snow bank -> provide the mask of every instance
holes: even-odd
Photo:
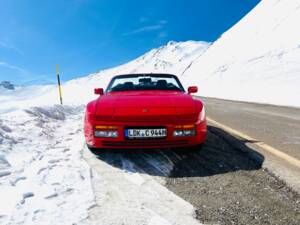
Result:
[[[153,171],[161,171],[155,176],[145,173],[144,169],[140,168],[131,160],[124,155],[118,154],[107,154],[107,160],[96,157],[85,147],[82,131],[82,126],[84,107],[57,106],[33,107],[22,110],[18,110],[0,115],[0,136],[2,140],[0,147],[0,224],[83,224],[127,224],[138,225],[142,224],[159,225],[200,224],[194,217],[194,210],[193,206],[176,195],[163,186],[163,179],[159,176],[168,176],[174,165],[162,154],[154,154],[137,156],[153,167]],[[114,167],[110,162],[120,162],[121,167]]]
[[[88,217],[88,209],[94,202],[94,194],[91,185],[91,181],[90,168],[82,158],[82,151],[84,144],[81,126],[83,108],[79,108],[57,106],[45,108],[30,108],[25,111],[19,110],[0,116],[0,136],[2,140],[0,147],[0,224],[66,224],[66,222],[70,224],[78,223]]]
[[[27,108],[36,105],[46,105],[58,103],[55,99],[52,99],[48,97],[50,93],[56,90],[54,85],[35,85],[33,86],[17,86],[14,90],[0,89],[0,113],[5,113],[24,108]]]

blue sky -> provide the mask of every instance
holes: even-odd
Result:
[[[54,0],[49,1],[29,0],[0,0],[0,80],[9,80],[17,84],[55,83],[55,64],[60,64],[62,80],[67,80],[130,61],[151,49],[162,45],[171,40],[180,41],[193,40],[214,41],[252,9],[260,0],[153,0],[149,1],[135,0]]]

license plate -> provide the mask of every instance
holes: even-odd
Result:
[[[159,129],[127,129],[125,130],[125,134],[126,138],[133,139],[139,139],[156,138],[163,138],[167,136],[167,130],[166,128],[163,128]]]

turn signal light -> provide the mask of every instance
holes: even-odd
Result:
[[[104,130],[111,130],[118,129],[118,127],[116,126],[100,125],[96,125],[95,128],[95,129]]]
[[[191,129],[195,128],[195,125],[193,124],[189,124],[185,125],[177,125],[176,124],[175,129]]]
[[[104,138],[102,137],[107,138],[114,138],[118,137],[118,128],[117,126],[105,125],[96,125],[94,131],[94,135],[95,137]]]

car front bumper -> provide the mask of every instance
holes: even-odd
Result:
[[[207,129],[206,120],[195,123],[195,128],[196,132],[195,136],[177,137],[173,137],[173,132],[177,124],[167,124],[163,125],[160,123],[134,123],[123,124],[117,123],[110,123],[106,125],[112,125],[117,127],[118,133],[118,137],[114,138],[102,138],[94,137],[94,127],[98,124],[92,124],[86,123],[84,129],[85,136],[87,145],[93,148],[121,149],[128,149],[157,148],[169,148],[186,147],[198,145],[204,143],[206,138]],[[160,139],[146,139],[138,140],[126,139],[125,134],[125,128],[128,127],[140,127],[138,126],[144,127],[146,126],[150,128],[151,127],[163,126],[167,128],[167,137]],[[101,125],[106,124],[102,122]]]

